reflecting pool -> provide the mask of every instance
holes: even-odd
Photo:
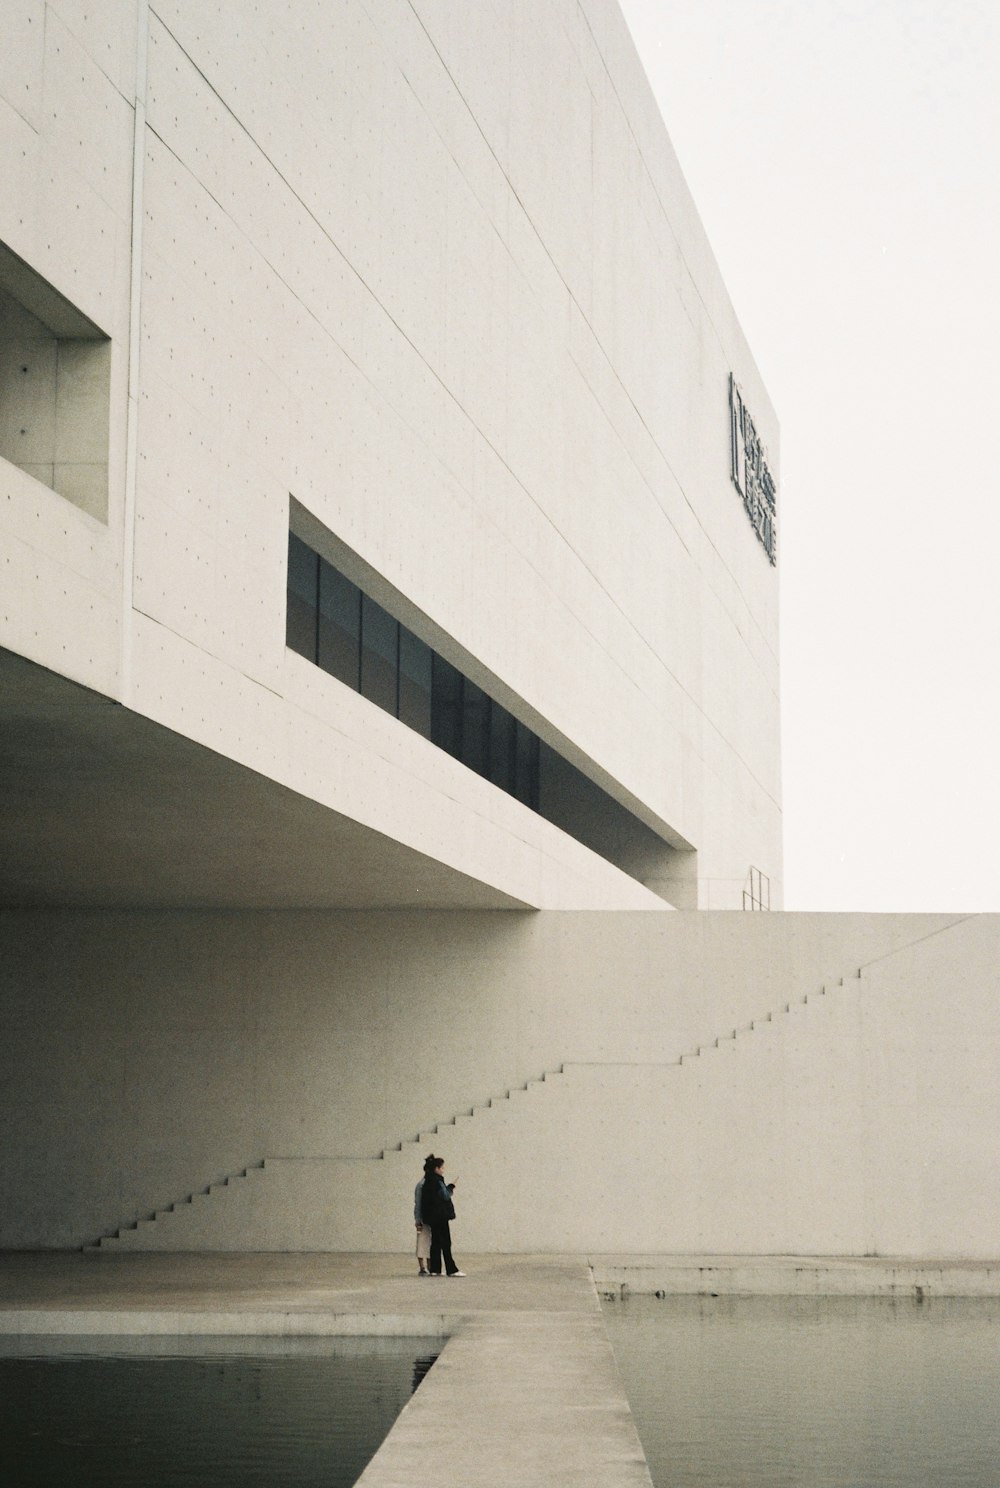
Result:
[[[604,1303],[604,1317],[656,1488],[866,1488],[997,1488],[1000,1483],[1000,1302],[993,1299],[769,1298],[639,1298]]]
[[[156,1488],[167,1485],[209,1485],[213,1488],[273,1488],[350,1488],[366,1466],[442,1345],[440,1340],[412,1339],[25,1338],[0,1340],[0,1484],[14,1488],[97,1488]]]

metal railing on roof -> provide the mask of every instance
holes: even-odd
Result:
[[[771,909],[770,878],[758,869],[751,866],[748,871],[747,879],[743,892],[743,909],[753,911],[765,911]]]

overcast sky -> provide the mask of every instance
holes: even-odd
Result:
[[[1000,910],[1000,122],[1000,3],[996,0],[620,0],[781,425],[780,540],[786,908],[842,910]]]

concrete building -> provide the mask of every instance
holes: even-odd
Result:
[[[777,546],[778,428],[615,0],[492,5],[292,0],[250,8],[202,0],[16,0],[0,72],[0,444],[3,996],[3,1125],[12,1138],[0,1230],[5,1247],[75,1247],[123,1232],[117,1246],[394,1250],[407,1244],[405,1193],[429,1144],[465,1167],[464,1243],[482,1249],[992,1252],[995,1208],[943,1210],[910,1146],[930,1129],[942,1155],[973,1124],[969,1162],[995,1157],[1000,1129],[984,1055],[970,1084],[967,1048],[994,1049],[995,922],[705,914],[781,900]],[[900,1098],[902,1070],[933,1072],[943,986],[953,1056],[934,1100]],[[593,1206],[593,1175],[617,1164],[629,1202]],[[546,1204],[525,1214],[506,1198],[530,1164]]]

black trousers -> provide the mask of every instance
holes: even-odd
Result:
[[[450,1228],[449,1221],[445,1220],[431,1224],[431,1241],[429,1267],[431,1274],[440,1274],[443,1260],[446,1273],[450,1275],[459,1269],[455,1263],[451,1252]]]

